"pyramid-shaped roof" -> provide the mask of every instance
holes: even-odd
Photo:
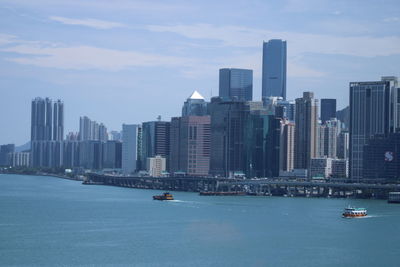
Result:
[[[199,93],[195,90],[192,94],[188,99],[197,99],[204,100],[204,97]]]

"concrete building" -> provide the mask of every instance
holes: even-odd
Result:
[[[7,154],[8,159],[7,161],[9,166],[16,167],[29,167],[30,165],[31,160],[30,157],[31,153],[29,152],[12,152]]]
[[[316,158],[318,154],[317,139],[318,134],[317,131],[318,105],[318,100],[314,99],[314,93],[310,92],[303,92],[303,98],[296,98],[296,112],[295,123],[296,127],[295,132],[295,150],[294,148],[295,156],[294,167],[297,169],[308,169],[310,166],[310,158]]]
[[[191,176],[206,176],[209,174],[210,164],[210,116],[187,116],[185,117],[175,117],[171,119],[170,138],[170,172],[173,176],[174,173],[184,173]]]
[[[319,157],[323,157],[336,158],[337,156],[337,137],[340,130],[339,126],[339,122],[335,119],[331,119],[333,120],[327,120],[324,124],[320,125],[318,125],[319,134],[318,135],[318,155]]]
[[[225,100],[233,100],[252,101],[253,95],[253,71],[248,69],[223,68],[219,70],[219,97]]]
[[[281,133],[280,142],[281,140],[280,149],[280,171],[284,171],[286,172],[290,171],[294,169],[294,143],[295,129],[295,125],[294,123],[287,120],[282,120],[281,127]]]
[[[324,157],[326,158],[311,158],[310,161],[310,165],[309,172],[310,178],[314,179],[317,178],[328,178],[331,176],[332,172],[332,158],[328,158]]]
[[[348,178],[349,168],[348,160],[346,159],[332,159],[332,170],[331,177],[334,178]]]
[[[286,101],[286,76],[287,46],[286,41],[280,40],[270,40],[267,42],[263,42],[263,54],[262,77],[262,99],[272,96],[282,97]]]
[[[60,141],[64,140],[64,105],[62,101],[61,100],[57,100],[54,104],[53,109],[53,138],[52,140]]]
[[[151,157],[147,158],[147,170],[150,176],[153,177],[161,177],[166,170],[166,158],[163,157],[159,155],[154,156],[156,157]]]
[[[138,157],[138,144],[141,138],[140,135],[140,125],[132,124],[123,124],[122,131],[122,170],[124,174],[131,174],[137,171],[137,162],[140,157]]]

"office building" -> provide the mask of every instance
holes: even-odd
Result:
[[[137,162],[140,157],[138,157],[138,144],[141,138],[140,135],[140,125],[130,124],[123,124],[122,131],[122,170],[124,174],[131,174],[137,171]]]
[[[225,100],[252,101],[253,91],[253,71],[248,69],[224,68],[219,70],[219,97]]]
[[[281,99],[278,99],[276,103],[277,106],[280,111],[280,113],[277,113],[277,111],[275,111],[275,115],[281,118],[283,118],[293,122],[295,121],[295,101],[289,101]]]
[[[375,181],[379,180],[383,181],[394,182],[400,182],[400,132],[395,133],[391,133],[387,136],[381,135],[376,135],[368,140],[364,147],[363,160],[363,178],[368,180],[372,179]]]
[[[168,162],[170,150],[170,122],[162,121],[152,121],[150,122],[144,122],[142,125],[142,152],[141,156],[142,162],[141,169],[144,170],[148,169],[147,166],[147,159],[159,155],[166,159],[167,164],[168,166]]]
[[[280,40],[271,40],[263,43],[263,52],[262,75],[262,98],[273,96],[281,97],[286,101],[286,73],[287,69],[286,64],[287,58],[286,54],[287,46],[286,41]]]
[[[355,181],[361,181],[363,178],[363,168],[364,146],[366,145],[369,139],[376,135],[380,135],[387,136],[390,129],[391,88],[390,81],[377,81],[373,82],[350,82],[350,127],[349,131],[350,135],[350,149],[349,154],[350,174],[350,178]]]
[[[295,155],[294,168],[299,169],[308,169],[310,166],[310,158],[316,158],[318,154],[317,141],[317,129],[318,107],[318,100],[314,99],[314,94],[311,92],[303,92],[303,98],[296,98],[295,134],[295,150],[294,148]]]
[[[152,177],[162,177],[166,170],[166,158],[163,157],[159,155],[156,156],[147,158],[147,165],[146,163],[148,174]]]
[[[184,103],[182,110],[182,116],[204,116],[208,114],[207,103],[202,95],[196,91],[194,91],[187,99]]]
[[[338,134],[337,141],[337,158],[342,159],[348,159],[349,157],[349,132],[347,131],[342,131]]]
[[[336,99],[321,99],[321,120],[322,124],[325,124],[326,121],[336,118]]]
[[[266,177],[279,176],[280,123],[280,119],[268,113],[264,108],[262,102],[224,101],[221,97],[212,98],[210,106],[211,120],[211,153],[210,172],[213,176],[232,177]]]
[[[188,116],[184,117],[175,117],[171,119],[170,138],[170,174],[175,175],[181,173],[191,176],[206,176],[209,174],[210,162],[210,116]]]

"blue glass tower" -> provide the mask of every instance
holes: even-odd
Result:
[[[262,98],[271,97],[269,96],[281,97],[286,101],[286,74],[287,48],[286,41],[278,39],[277,40],[273,39],[263,43],[263,56],[262,79]]]
[[[244,101],[252,101],[253,89],[253,71],[248,69],[223,68],[225,69],[220,69],[219,74],[219,95],[222,99],[227,100],[232,100],[234,99]]]

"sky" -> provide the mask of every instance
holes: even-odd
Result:
[[[348,105],[349,82],[379,80],[381,76],[400,76],[400,2],[396,0],[367,1],[335,0],[219,1],[178,1],[34,0],[0,0],[0,144],[13,143],[21,145],[30,139],[30,114],[31,100],[36,97],[49,97],[54,100],[61,99],[64,103],[65,133],[78,131],[80,115],[105,124],[109,130],[121,130],[122,123],[135,124],[156,119],[159,114],[164,121],[180,115],[183,102],[196,89],[207,99],[218,94],[218,69],[223,68],[248,68],[254,70],[253,91],[254,100],[261,100],[262,43],[271,39],[283,39],[287,41],[288,64],[287,77],[287,99],[301,98],[303,91],[313,91],[317,98],[337,98],[339,110]]]

